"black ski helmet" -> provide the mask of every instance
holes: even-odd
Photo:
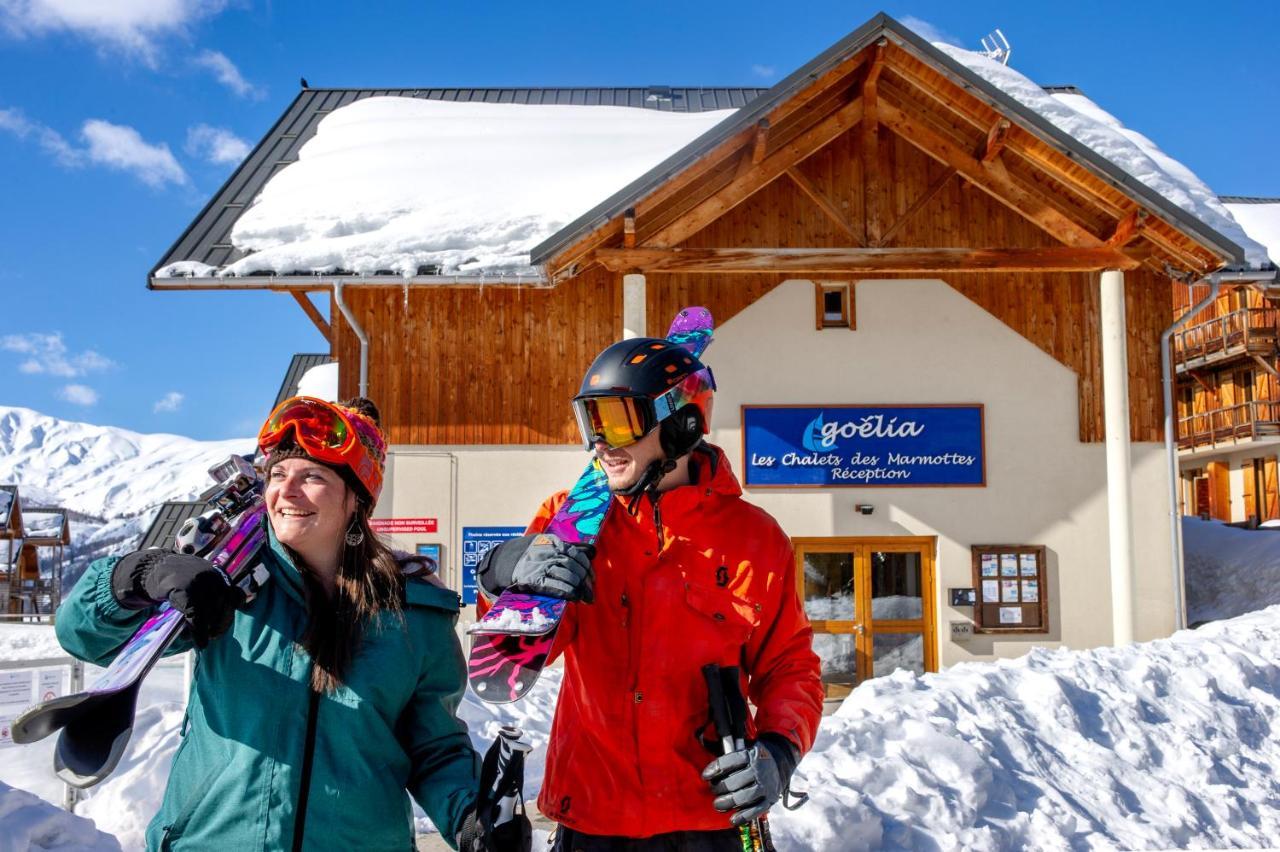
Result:
[[[623,446],[640,439],[660,425],[660,444],[669,459],[675,459],[690,452],[708,432],[715,385],[710,370],[687,349],[666,339],[641,337],[624,340],[610,346],[599,354],[588,369],[573,404],[585,445],[588,449],[601,439],[612,446]],[[628,440],[611,441],[607,433],[610,418]],[[605,401],[617,401],[605,407]]]

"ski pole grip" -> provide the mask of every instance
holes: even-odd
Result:
[[[716,728],[717,736],[723,739],[732,736],[728,708],[723,690],[719,665],[713,663],[702,666],[702,672],[708,688],[709,703],[713,722]]]
[[[736,745],[744,743],[746,738],[748,709],[741,687],[738,666],[720,668],[720,676],[722,691],[729,716],[730,728]]]

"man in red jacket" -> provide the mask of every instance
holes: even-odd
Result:
[[[722,450],[702,441],[710,420],[714,382],[707,368],[683,348],[657,338],[636,338],[609,346],[590,366],[574,404],[587,449],[595,449],[617,503],[607,518],[594,551],[542,532],[564,499],[564,491],[545,502],[526,534],[490,552],[477,571],[480,586],[492,596],[507,588],[591,603],[567,608],[551,656],[565,655],[565,674],[552,728],[539,810],[560,824],[555,850],[742,850],[738,826],[765,812],[781,796],[800,757],[811,747],[821,715],[823,692],[810,627],[798,596],[791,542],[770,514],[747,502]],[[747,695],[755,708],[745,748],[721,757],[706,745],[709,707],[703,665],[740,666]]]

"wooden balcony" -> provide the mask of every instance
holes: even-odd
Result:
[[[1280,312],[1275,308],[1244,308],[1196,325],[1188,326],[1175,334],[1173,340],[1173,355],[1176,371],[1181,374],[1189,370],[1219,365],[1238,358],[1273,358],[1277,354],[1278,326],[1280,322]]]
[[[1241,443],[1263,438],[1280,436],[1280,402],[1270,401],[1251,401],[1182,418],[1178,422],[1178,449],[1191,449]]]

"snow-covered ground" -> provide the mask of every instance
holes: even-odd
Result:
[[[813,751],[802,761],[793,786],[809,793],[810,802],[794,813],[775,807],[770,817],[779,847],[787,850],[924,849],[1078,849],[1269,848],[1280,835],[1280,605],[1159,640],[1117,649],[1035,651],[1019,660],[965,664],[924,676],[903,670],[861,684],[822,725]],[[128,849],[140,848],[143,829],[160,802],[181,718],[181,667],[175,660],[153,674],[145,687],[135,737],[115,776],[91,791],[76,811]],[[57,803],[61,787],[50,778],[52,741],[0,750],[0,850],[11,835],[24,844],[38,832],[52,840],[32,848],[115,848],[79,822],[12,789],[27,789]],[[1186,523],[1189,576],[1228,586],[1248,576],[1262,587],[1280,577],[1280,532],[1247,532],[1199,522]],[[515,705],[487,706],[468,693],[461,711],[478,749],[487,747],[503,723],[520,725],[534,746],[527,765],[526,793],[536,797],[545,764],[545,748],[561,672],[552,668],[527,698]],[[48,626],[0,627],[0,659],[48,657],[54,651]],[[1262,602],[1257,591],[1247,587],[1238,597],[1214,599],[1221,609]],[[419,831],[432,828],[419,813]]]

